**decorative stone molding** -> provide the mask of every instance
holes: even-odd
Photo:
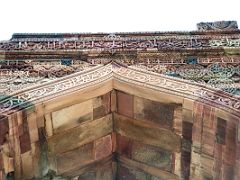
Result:
[[[216,89],[210,88],[199,84],[176,78],[158,74],[141,69],[134,68],[128,67],[128,68],[111,63],[104,66],[98,66],[92,69],[70,75],[66,78],[58,79],[49,83],[45,83],[38,87],[30,88],[11,94],[7,97],[1,100],[0,112],[2,113],[10,110],[24,104],[29,102],[33,103],[41,101],[64,94],[85,88],[102,83],[108,80],[113,80],[122,81],[131,84],[168,93],[187,98],[205,102],[213,105],[230,112],[238,116],[240,111],[240,102],[238,97],[235,97]]]
[[[184,34],[168,35],[160,34],[150,35],[145,35],[134,37],[121,37],[121,34],[110,34],[103,36],[103,35],[95,37],[82,37],[71,39],[73,38],[59,38],[55,39],[49,38],[35,38],[38,36],[31,38],[21,38],[13,39],[9,41],[4,41],[0,42],[0,51],[9,51],[13,52],[24,51],[22,52],[33,51],[41,52],[44,51],[53,51],[57,50],[64,51],[91,51],[89,50],[100,51],[113,52],[127,50],[136,50],[141,51],[150,50],[150,49],[159,51],[166,50],[189,50],[206,49],[227,48],[240,48],[240,38],[239,34],[225,35],[191,35],[191,36]]]

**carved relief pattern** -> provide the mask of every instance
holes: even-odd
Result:
[[[64,76],[68,75],[94,67],[95,66],[85,62],[77,61],[78,63],[70,65],[62,65],[60,60],[51,60],[50,62],[42,61],[36,61],[26,60],[22,62],[10,61],[11,62],[6,61],[1,63],[0,68],[0,95],[6,95],[23,89],[29,87],[38,86],[44,83],[50,82]]]
[[[216,90],[198,86],[194,83],[190,83],[189,81],[179,79],[179,78],[170,77],[163,75],[156,74],[145,70],[132,67],[126,68],[121,66],[109,64],[107,65],[93,68],[89,71],[85,71],[73,74],[73,75],[66,79],[62,79],[61,81],[55,81],[36,88],[27,90],[14,94],[9,97],[2,98],[0,102],[0,112],[2,113],[11,110],[12,108],[20,106],[22,104],[39,100],[44,101],[42,100],[50,98],[53,96],[59,95],[79,89],[80,89],[103,82],[110,79],[114,79],[141,86],[160,91],[168,92],[174,93],[177,95],[208,102],[212,102],[229,111],[233,111],[239,117],[240,105],[239,98],[235,97],[231,97],[222,93],[216,93]]]
[[[185,96],[188,98],[195,98],[193,99],[200,98],[197,100],[206,101],[210,101],[217,104],[220,104],[220,107],[224,107],[224,109],[232,109],[237,116],[239,116],[240,106],[240,102],[239,98],[235,97],[230,97],[226,95],[224,95],[215,91],[204,87],[198,86],[194,83],[187,82],[183,80],[177,80],[177,78],[164,76],[165,75],[154,75],[147,71],[143,69],[139,69],[134,67],[130,68],[121,68],[116,70],[114,76],[117,79],[134,84],[136,84],[149,88],[158,89],[156,90],[162,91],[169,92],[169,89],[174,92],[178,95],[181,96]]]
[[[69,77],[68,79],[61,79],[61,81],[56,80],[48,83],[42,84],[42,86],[27,90],[26,89],[22,92],[11,94],[7,94],[7,96],[3,96],[2,101],[0,98],[0,112],[3,112],[11,109],[24,103],[27,103],[32,102],[38,99],[44,100],[43,99],[44,97],[48,98],[57,93],[58,94],[64,93],[68,90],[69,91],[73,91],[75,87],[76,88],[80,89],[84,87],[89,86],[92,84],[104,81],[105,80],[110,78],[112,70],[111,71],[112,66],[105,66],[99,69],[99,66],[92,68],[90,72],[86,73],[86,71],[75,73],[73,77]]]
[[[184,53],[171,53],[165,52],[167,53],[144,53],[140,54],[136,57],[127,56],[127,57],[123,56],[115,57],[98,57],[86,59],[88,63],[97,64],[106,64],[112,61],[113,61],[117,62],[126,66],[138,64],[139,65],[144,65],[149,67],[157,65],[184,65],[188,63],[187,60],[189,56],[190,55],[184,55]],[[196,58],[196,62],[195,63],[205,66],[211,64],[223,64],[227,63],[228,64],[232,64],[235,66],[240,63],[240,57],[228,56],[222,56],[220,57],[200,57]]]
[[[157,72],[158,73],[176,77],[194,81],[205,85],[209,85],[215,88],[221,89],[227,92],[232,93],[236,95],[240,95],[240,84],[239,69],[239,65],[234,64],[220,63],[207,63],[210,65],[202,64],[189,64],[185,63],[179,64],[166,64],[162,63],[156,64],[147,63],[143,64],[139,64],[135,63],[137,64],[131,66],[145,69],[149,71]]]
[[[0,51],[41,51],[64,50],[68,50],[72,51],[74,50],[79,51],[83,50],[92,49],[102,51],[107,51],[113,53],[116,51],[122,51],[123,49],[134,50],[156,49],[160,50],[177,49],[189,49],[208,48],[225,47],[229,47],[233,48],[236,47],[240,47],[240,36],[215,36],[217,37],[209,36],[183,36],[149,36],[136,38],[132,38],[121,37],[113,34],[109,34],[111,35],[95,38],[81,38],[72,40],[71,38],[67,39],[20,39],[9,41],[4,41],[0,42]]]

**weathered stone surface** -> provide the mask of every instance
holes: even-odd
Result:
[[[29,114],[27,118],[28,128],[31,130],[37,129],[38,128],[36,116],[34,113],[30,113],[32,114]]]
[[[113,136],[111,136],[112,140],[112,149],[113,153],[115,153],[117,148],[117,137],[116,132],[113,131],[111,135]]]
[[[95,160],[98,160],[108,156],[112,154],[112,140],[111,135],[106,135],[108,136],[105,136],[99,139],[95,140],[94,145],[94,156]]]
[[[116,112],[117,106],[117,94],[116,90],[113,89],[111,92],[111,112]]]
[[[152,166],[159,168],[166,171],[172,172],[172,152],[167,151],[155,146],[148,145],[135,141],[133,141],[132,150],[132,159],[149,165]]]
[[[42,104],[38,104],[35,106],[34,107],[34,111],[32,112],[30,108],[29,113],[32,115],[30,116],[34,116],[34,118],[36,118],[38,128],[43,128],[45,125],[44,118],[45,110],[45,106],[42,102]]]
[[[112,180],[114,179],[111,165],[110,163],[106,164],[102,165],[104,166],[98,167],[98,166],[90,171],[86,172],[83,174],[74,178],[77,180],[77,179],[86,180]]]
[[[182,128],[183,124],[182,126],[183,120],[183,112],[182,105],[177,105],[174,107],[173,118],[173,129],[175,133],[181,136],[182,134]]]
[[[182,128],[182,134],[183,138],[185,138],[187,140],[192,141],[192,128],[193,124],[189,122],[183,121]]]
[[[9,129],[9,136],[17,136],[18,134],[18,125],[17,116],[15,112],[14,114],[12,114],[8,117]]]
[[[31,148],[31,142],[30,137],[28,132],[25,133],[19,137],[20,141],[21,153],[22,154],[30,150]]]
[[[152,167],[143,163],[138,162],[127,158],[122,156],[118,156],[119,166],[125,167],[122,169],[118,168],[118,174],[117,174],[120,179],[123,178],[127,180],[132,178],[135,179],[143,178],[144,180],[147,179],[160,179],[169,180],[167,179],[175,180],[180,179],[178,176],[169,172],[158,169],[160,168]]]
[[[112,168],[108,169],[104,169],[107,167],[107,168],[111,167],[112,161],[112,156],[113,155],[109,156],[100,160],[94,161],[87,164],[81,166],[80,162],[78,165],[81,167],[73,169],[62,174],[63,176],[72,177],[80,177],[80,180],[82,175],[87,178],[88,176],[88,175],[86,176],[84,175],[90,173],[88,172],[93,172],[94,178],[96,178],[96,176],[100,176],[104,174],[104,170],[105,172],[106,170],[108,175],[109,170],[112,171]],[[105,180],[103,179],[98,179],[101,180]],[[90,177],[92,177],[91,175]]]
[[[10,132],[9,131],[9,126],[7,117],[1,116],[0,114],[0,147],[4,142],[6,133]]]
[[[53,153],[59,153],[67,151],[78,147],[82,145],[90,142],[99,138],[107,135],[111,133],[112,131],[113,124],[111,115],[108,115],[104,117],[93,121],[90,121],[87,123],[82,124],[75,128],[73,128],[63,133],[55,135],[48,139],[49,152],[52,154]]]
[[[40,153],[44,153],[42,152],[40,152],[40,146],[39,142],[35,142],[37,143],[32,143],[31,146],[32,163],[33,165],[33,172],[36,177],[40,177],[41,176],[40,167],[39,169],[40,165],[39,161],[40,157]]]
[[[174,154],[173,152],[172,158],[172,162],[173,174],[177,175],[178,177],[182,177],[181,166],[181,152],[175,152]]]
[[[190,171],[191,154],[191,152],[182,151],[181,154],[181,161],[182,177],[185,179],[183,180],[187,180],[189,179]]]
[[[153,101],[150,100],[137,97],[134,97],[134,117],[135,119],[148,120],[154,122],[158,124],[162,127],[171,128],[173,127],[173,123],[174,109],[176,106],[175,104],[164,104],[159,102]]]
[[[235,169],[234,174],[234,178],[236,179],[240,179],[240,161],[238,160],[236,160],[236,163],[234,169],[235,167],[234,171]]]
[[[205,154],[212,156],[214,155],[214,146],[216,142],[216,137],[214,133],[214,131],[210,131],[209,133],[209,130],[203,129],[202,146],[202,152]]]
[[[123,136],[129,137],[130,138],[134,140],[140,141],[146,144],[157,146],[170,151],[176,152],[180,151],[181,141],[181,137],[168,130],[164,129],[154,126],[148,125],[147,123],[135,120],[116,114],[114,114],[114,120],[115,128],[116,132]]]
[[[217,121],[217,126],[216,135],[216,139],[217,143],[221,144],[225,144],[226,138],[226,129],[227,123],[224,119],[218,118]]]
[[[221,179],[223,179],[226,180],[224,179],[229,180],[233,180],[234,178],[234,167],[230,165],[223,165],[223,178]]]
[[[93,146],[94,148],[93,142],[86,144],[79,147],[75,149],[68,152],[62,153],[56,156],[56,161],[57,165],[58,173],[63,174],[61,173],[67,172],[85,165],[86,164],[87,164],[94,161],[93,150]]]
[[[93,100],[93,119],[96,119],[104,116],[108,114],[109,112],[110,114],[111,108],[111,92],[110,92],[106,94],[101,96],[94,99]]]
[[[52,113],[52,119],[54,132],[59,132],[70,128],[75,127],[81,123],[86,121],[88,120],[92,120],[92,115],[93,109],[92,100],[90,100],[74,105]]]
[[[96,172],[94,171],[90,171],[85,173],[84,174],[77,177],[76,176],[77,179],[86,180],[91,180],[96,179]]]
[[[123,136],[119,134],[117,134],[117,150],[118,154],[123,155],[127,157],[131,158],[132,154],[132,146],[133,144],[131,139],[127,137]]]
[[[66,94],[63,95],[55,99],[49,100],[51,101],[44,102],[45,108],[45,113],[48,113],[60,110],[66,107],[68,107],[72,106],[76,104],[81,104],[81,103],[102,95],[107,93],[111,91],[113,89],[112,85],[112,81],[108,81],[103,84],[102,83],[95,86],[89,87],[85,89],[79,90],[81,91],[76,91]]]
[[[145,180],[147,175],[144,172],[135,170],[134,169],[130,169],[126,167],[119,165],[118,168],[118,174],[117,176],[119,180],[130,180],[128,179],[135,180]]]
[[[3,171],[7,174],[7,173],[15,171],[14,170],[14,161],[11,151],[10,153],[11,149],[10,149],[8,144],[4,144],[1,148],[1,157],[2,155],[1,159],[2,167]]]
[[[123,92],[117,91],[117,112],[122,115],[129,117],[133,117],[133,96],[125,93]]]
[[[214,158],[213,157],[208,155],[202,154],[201,157],[201,161],[200,159],[201,163],[201,169],[202,169],[204,173],[203,172],[203,176],[210,177],[213,175],[214,162]]]
[[[183,101],[183,109],[190,110],[188,111],[193,111],[194,104],[194,100],[186,98],[184,98]]]
[[[4,173],[1,175],[7,175],[7,174],[12,177],[14,170],[15,172],[14,159],[12,155],[11,152],[8,151],[10,150],[8,144],[4,144],[1,148],[0,155],[0,172]],[[0,175],[0,180],[4,180],[6,179],[1,176]]]
[[[214,154],[214,145],[216,141],[216,122],[215,109],[210,107],[206,105],[204,105],[203,114],[203,120],[202,137],[202,152],[206,154],[207,155],[213,156]]]
[[[24,131],[24,129],[23,125],[19,125],[18,128],[18,132],[19,136],[23,135]]]
[[[176,105],[174,104],[164,104],[156,101],[152,101],[150,100],[137,97],[134,97],[134,118],[138,119],[149,120],[157,123],[161,125],[161,127],[163,127],[172,128],[173,122],[173,117],[174,109]]]
[[[203,123],[204,127],[210,128],[214,128],[214,123],[216,119],[215,110],[215,109],[207,105],[204,105],[203,114]]]
[[[47,135],[48,136],[52,136],[53,134],[53,126],[52,117],[51,113],[47,113],[49,114],[45,114],[44,119],[45,117],[45,128]]]
[[[215,173],[215,178],[217,179],[221,179],[222,173],[222,165],[223,161],[222,157],[223,153],[223,148],[221,144],[216,143],[214,149],[214,155],[215,157],[213,170]]]
[[[202,130],[203,124],[202,126],[203,120],[203,104],[201,103],[196,102],[194,103],[193,112],[193,123],[192,132],[193,132],[192,134],[192,138],[194,146],[200,148],[201,142],[202,135],[201,137]]]
[[[240,123],[239,121],[237,128],[237,140],[239,144],[240,142]]]
[[[119,91],[126,92],[135,96],[140,97],[147,99],[164,103],[172,103],[181,104],[183,101],[183,97],[176,95],[172,93],[170,95],[169,90],[167,94],[167,92],[160,91],[158,90],[154,90],[146,87],[140,86],[136,86],[135,84],[127,83],[116,80],[113,79],[113,83],[114,89],[115,89]]]
[[[10,41],[0,42],[0,57],[7,58],[0,62],[1,74],[9,70],[8,78],[0,77],[7,87],[0,88],[6,95],[1,96],[0,112],[9,119],[5,123],[0,116],[0,170],[0,178],[8,173],[15,175],[14,179],[37,179],[32,176],[38,174],[40,179],[47,177],[51,179],[75,177],[81,179],[118,179],[113,175],[117,174],[117,163],[120,171],[124,168],[122,178],[129,179],[145,179],[149,180],[164,179],[218,179],[240,179],[240,131],[236,128],[239,124],[239,97],[198,84],[179,79],[156,74],[158,73],[178,76],[190,80],[201,79],[214,86],[231,86],[237,83],[239,64],[239,31],[217,32],[149,33],[107,34],[15,34]],[[36,75],[46,78],[50,76],[54,77],[53,83],[35,82]],[[117,113],[120,118],[113,116],[112,112]],[[233,84],[224,83],[233,80]],[[67,77],[59,78],[64,73]],[[23,105],[22,101],[29,101]],[[235,87],[230,89],[235,92]],[[112,116],[107,119],[106,115]]]
[[[224,153],[223,157],[224,161],[224,164],[232,166],[235,166],[235,164],[237,157],[237,146],[236,142],[237,142],[236,136],[237,130],[236,124],[232,122],[227,122],[226,133],[226,142],[225,140],[226,145],[223,152]]]
[[[96,180],[112,180],[114,179],[113,176],[112,164],[110,163],[106,163],[104,166],[100,167],[98,167],[96,175]]]
[[[182,120],[188,122],[193,123],[193,111],[191,110],[186,109],[182,109]]]
[[[30,139],[31,143],[37,142],[39,139],[38,133],[38,129],[34,129],[29,131]]]
[[[25,152],[27,153],[23,153],[21,156],[21,160],[22,166],[23,177],[25,177],[26,179],[30,179],[34,176],[33,172],[34,174],[33,168],[33,164],[31,152]]]
[[[3,158],[1,154],[0,155],[0,170],[4,169],[3,168]],[[0,175],[0,177],[1,177],[1,176]]]

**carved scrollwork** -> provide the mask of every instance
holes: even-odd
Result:
[[[234,81],[230,79],[226,78],[220,78],[216,79],[210,79],[208,82],[208,84],[214,87],[215,88],[221,89],[229,93],[230,93],[234,94],[236,91],[237,90],[234,84]]]
[[[193,83],[182,80],[178,78],[169,77],[150,72],[145,69],[140,69],[136,67],[131,67],[127,68],[122,66],[117,66],[113,64],[109,64],[104,66],[98,66],[94,68],[90,71],[85,71],[77,73],[64,80],[60,81],[56,81],[51,83],[47,83],[42,86],[17,93],[11,97],[2,98],[0,101],[0,112],[4,112],[16,107],[25,107],[27,102],[33,102],[41,100],[54,96],[69,92],[103,82],[107,80],[112,79],[122,81],[136,85],[142,86],[160,91],[169,92],[169,90],[173,93],[182,96],[190,98],[201,98],[201,100],[205,100],[210,101],[217,104],[221,104],[222,108],[232,110],[239,115],[240,107],[239,99],[230,96],[222,95],[222,94],[207,88],[204,88]],[[220,84],[216,80],[215,82],[212,81],[213,84]]]
[[[236,70],[239,68],[238,66],[234,67],[233,65],[225,63],[214,63],[207,66],[202,65],[198,64],[157,64],[157,65],[145,63],[146,64],[140,64],[132,65],[132,66],[150,71],[181,78],[193,81],[200,83],[204,85],[209,85],[215,88],[220,89],[232,94],[239,95],[239,72]]]
[[[239,35],[231,36],[217,36],[215,37],[203,35],[189,37],[188,35],[182,36],[166,36],[162,35],[148,36],[143,35],[139,37],[130,38],[126,37],[120,37],[120,35],[112,34],[108,34],[110,35],[99,37],[91,38],[87,37],[79,39],[55,39],[47,38],[45,39],[41,38],[36,41],[35,39],[20,39],[0,42],[0,51],[47,51],[51,50],[78,51],[94,50],[111,52],[122,51],[123,49],[128,50],[139,50],[144,51],[148,49],[163,50],[188,49],[216,48],[223,47],[230,47],[234,48],[240,47],[240,39]]]
[[[212,78],[228,78],[232,77],[235,72],[235,68],[231,65],[227,64],[220,63],[222,64],[217,63],[219,64],[212,64],[208,66],[207,71],[209,77]]]
[[[205,74],[204,67],[200,65],[194,64],[187,64],[189,65],[184,65],[178,68],[177,73],[182,77],[186,79],[190,79],[195,80],[201,79]]]
[[[0,94],[7,94],[24,89],[28,87],[34,86],[38,86],[44,83],[46,83],[65,76],[94,67],[94,65],[85,62],[81,62],[75,63],[71,65],[61,65],[61,62],[49,62],[47,63],[43,61],[44,62],[26,60],[26,62],[16,65],[12,61],[12,65],[5,65],[0,67]]]

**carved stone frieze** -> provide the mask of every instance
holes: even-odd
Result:
[[[35,87],[30,87],[21,91],[18,91],[14,93],[8,94],[3,96],[2,100],[0,102],[0,111],[6,111],[25,103],[37,101],[35,100],[43,100],[43,98],[48,98],[58,94],[59,95],[63,93],[74,91],[76,89],[81,89],[89,86],[106,80],[110,78],[111,78],[112,68],[113,67],[109,65],[107,66],[102,66],[102,69],[98,66],[89,70],[83,71],[83,73],[79,72],[69,76],[68,78],[63,78],[54,80],[54,81],[43,83],[42,85]]]
[[[218,88],[236,95],[240,95],[240,89],[239,64],[239,60],[236,61],[236,63],[222,63],[222,59],[219,58],[218,61],[214,60],[213,63],[203,63],[200,61],[204,61],[203,57],[202,59],[195,59],[196,61],[192,63],[182,59],[182,63],[174,61],[172,61],[176,63],[165,63],[161,61],[156,61],[150,60],[144,63],[135,63],[131,66],[144,69],[158,73],[176,77],[193,81],[206,85],[209,85],[215,88]]]
[[[114,53],[117,51],[130,50],[139,50],[143,51],[152,49],[153,50],[165,50],[198,49],[207,48],[209,49],[222,47],[223,48],[240,48],[240,35],[226,36],[187,36],[188,35],[182,36],[183,35],[175,36],[144,36],[136,38],[130,39],[125,37],[121,38],[120,35],[116,36],[111,35],[100,37],[94,38],[81,38],[76,40],[71,39],[36,39],[38,40],[32,39],[20,39],[0,42],[0,51],[9,51],[13,52],[16,51],[52,51],[56,50],[67,51],[84,51],[89,50],[104,51]]]
[[[95,65],[91,64],[81,61],[76,61],[72,64],[66,65],[62,63],[66,62],[62,60],[54,60],[48,61],[40,60],[36,61],[30,60],[25,60],[23,61],[2,61],[0,64],[0,95],[7,95],[25,88],[30,87],[38,86],[44,83],[50,82],[59,78],[81,71],[94,67]]]
[[[197,99],[201,101],[209,101],[218,105],[224,107],[224,109],[229,108],[236,112],[240,110],[240,102],[238,97],[233,97],[226,95],[221,94],[221,90],[219,93],[216,89],[212,89],[208,87],[202,86],[198,86],[200,85],[196,83],[183,80],[178,80],[177,78],[164,76],[165,75],[152,74],[148,71],[143,69],[133,68],[122,68],[115,71],[115,73],[114,78],[130,83],[136,84],[148,88],[152,88],[161,91],[169,92],[170,88],[172,92],[172,93],[189,98]]]
[[[63,94],[84,88],[101,83],[108,80],[117,80],[136,85],[160,91],[171,93],[180,96],[207,102],[212,103],[228,111],[232,111],[238,115],[240,110],[240,102],[238,97],[232,97],[227,94],[223,94],[221,90],[218,94],[218,90],[203,86],[199,86],[198,84],[176,78],[158,74],[142,69],[131,67],[126,68],[122,66],[116,65],[113,63],[103,66],[98,66],[92,69],[70,75],[66,78],[60,80],[56,80],[49,83],[45,83],[38,87],[26,89],[25,90],[10,94],[12,97],[6,97],[1,100],[0,112],[4,112],[25,103],[30,102],[42,101],[54,96],[59,96]]]
[[[69,179],[115,179],[121,176],[131,180],[135,177],[148,179],[160,177],[166,179],[238,179],[238,169],[236,156],[239,149],[236,141],[240,115],[240,34],[234,21],[199,24],[199,31],[183,32],[102,33],[88,34],[71,33],[41,34],[14,34],[9,41],[0,41],[0,175],[0,179]]]

